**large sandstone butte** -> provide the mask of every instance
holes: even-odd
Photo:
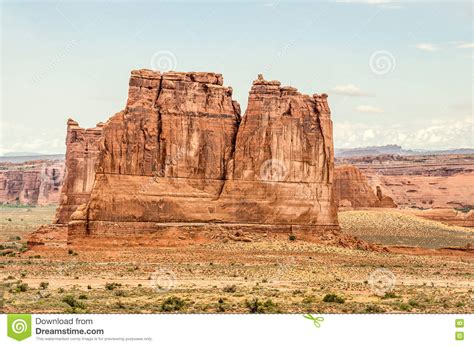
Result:
[[[163,234],[171,229],[193,232],[205,227],[217,230],[239,230],[318,234],[338,229],[337,214],[332,188],[334,164],[332,123],[326,95],[305,96],[292,87],[282,87],[278,81],[266,81],[260,74],[250,90],[247,110],[241,119],[239,104],[232,99],[232,88],[224,86],[222,75],[213,73],[156,72],[148,70],[132,71],[126,108],[94,129],[83,130],[71,119],[68,123],[66,177],[56,223],[68,225],[69,236],[115,236],[159,232]]]

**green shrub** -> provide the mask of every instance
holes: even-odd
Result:
[[[228,285],[223,288],[223,292],[230,293],[235,293],[237,289],[237,286],[235,285]]]
[[[293,234],[289,235],[289,238],[287,238],[291,241],[295,241],[296,240],[296,236]]]
[[[124,297],[126,296],[126,292],[122,290],[119,290],[115,292],[115,296]]]
[[[41,289],[46,290],[48,288],[49,284],[49,282],[41,282],[39,286]]]
[[[385,312],[385,310],[378,306],[374,305],[369,305],[365,308],[365,312],[368,313],[381,313]]]
[[[111,283],[107,283],[105,284],[105,288],[108,290],[114,290],[116,288],[122,286],[120,285],[122,284],[113,282]]]
[[[396,298],[400,298],[400,296],[398,296],[393,292],[386,292],[384,296],[383,295],[382,299],[389,299]]]
[[[247,300],[246,299],[245,304],[248,309],[250,313],[271,313],[276,311],[276,304],[270,299],[268,299],[264,302],[259,301],[257,297],[249,301]]]
[[[175,296],[172,296],[167,298],[162,302],[161,306],[161,310],[166,312],[177,311],[181,310],[185,305],[185,301],[180,298]]]
[[[462,207],[454,208],[456,211],[459,211],[463,213],[468,213],[469,211],[474,209],[472,206],[466,206]]]
[[[410,305],[403,303],[399,305],[399,309],[403,311],[410,311],[411,309]]]
[[[345,299],[335,294],[326,294],[323,299],[323,302],[334,303],[332,302],[341,304],[345,303]]]
[[[85,294],[80,294],[78,297],[78,299],[84,300],[88,299],[87,295]]]
[[[16,291],[19,292],[26,292],[28,289],[29,288],[27,283],[19,283],[16,288]]]
[[[69,305],[70,307],[75,309],[76,308],[84,309],[85,307],[85,306],[82,302],[78,301],[75,297],[71,295],[67,295],[62,298],[62,302],[63,302]]]

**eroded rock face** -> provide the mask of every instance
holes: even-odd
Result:
[[[64,183],[61,192],[59,207],[56,212],[56,219],[54,223],[63,224],[69,222],[71,214],[76,210],[78,206],[83,204],[88,203],[95,177],[96,162],[99,154],[99,143],[102,133],[102,124],[99,123],[96,128],[87,129],[81,128],[76,121],[69,119],[67,123],[66,150],[66,162]]]
[[[27,161],[21,164],[15,163],[1,163],[8,169],[0,170],[0,204],[43,205],[58,203],[64,172],[64,162],[59,160],[49,161],[50,160]]]
[[[342,166],[336,166],[334,177],[334,193],[337,205],[340,209],[355,208],[377,207],[394,208],[397,206],[389,196],[384,196],[379,185],[376,187],[376,191],[374,191],[361,171],[357,167],[350,165],[344,165]]]
[[[69,235],[121,235],[166,229],[170,225],[197,229],[204,224],[233,229],[261,229],[287,232],[338,229],[337,217],[332,190],[334,158],[331,118],[326,95],[302,95],[295,88],[281,87],[278,81],[267,81],[261,76],[253,83],[245,116],[241,120],[240,107],[232,98],[232,89],[223,85],[222,75],[213,73],[162,73],[146,70],[132,71],[126,108],[112,117],[100,129],[94,129],[94,139],[86,140],[84,130],[77,128],[77,123],[68,124],[67,178],[58,218],[61,223],[69,221]],[[84,142],[89,143],[92,150],[84,150]],[[96,171],[90,172],[96,161]]]

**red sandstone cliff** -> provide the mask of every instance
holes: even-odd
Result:
[[[376,186],[376,190],[374,191],[361,171],[357,167],[349,165],[344,165],[335,167],[334,182],[334,193],[337,204],[339,208],[353,208],[376,207],[394,208],[397,206],[391,198],[383,195],[380,186]]]
[[[68,122],[66,180],[58,213],[58,223],[69,223],[69,233],[75,235],[126,234],[132,232],[154,231],[166,228],[171,223],[192,227],[207,224],[217,224],[221,227],[263,229],[288,232],[299,231],[318,231],[338,228],[337,217],[332,188],[334,160],[332,126],[326,95],[302,95],[293,87],[281,87],[278,81],[265,81],[261,75],[254,83],[249,95],[248,107],[242,121],[238,103],[232,99],[232,89],[223,85],[222,75],[213,73],[162,73],[145,70],[132,71],[126,108],[109,119],[102,127],[91,130],[80,129],[75,122]]]
[[[69,119],[67,123],[65,176],[64,183],[62,188],[59,206],[56,212],[56,219],[54,223],[64,224],[68,222],[72,213],[76,210],[78,206],[88,202],[94,181],[95,177],[96,162],[99,154],[99,141],[101,137],[102,131],[100,122],[95,128],[87,129],[81,128],[76,121]]]
[[[0,170],[0,204],[14,204],[45,205],[58,203],[61,188],[63,180],[64,168],[64,161],[58,160],[51,161],[45,160],[43,161],[32,161],[21,164],[15,163],[2,163],[4,169]]]

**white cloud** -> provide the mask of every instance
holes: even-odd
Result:
[[[383,113],[384,111],[383,109],[369,105],[360,105],[356,107],[355,110],[359,112],[370,113]]]
[[[427,51],[432,51],[430,52],[436,51],[440,49],[439,47],[431,43],[418,43],[420,44],[416,44],[415,47],[420,50]]]
[[[458,41],[448,41],[450,42],[427,43],[427,42],[415,44],[414,47],[420,50],[431,52],[440,51],[438,50],[445,49],[457,48],[460,49],[467,49],[474,48],[474,42]]]
[[[359,97],[360,96],[373,96],[373,95],[363,91],[353,84],[345,84],[347,85],[342,85],[336,86],[330,91],[335,94],[349,96]]]
[[[334,134],[335,146],[338,148],[348,148],[369,146],[376,145],[397,144],[407,149],[442,149],[465,148],[474,148],[474,121],[472,117],[467,117],[456,121],[448,120],[434,120],[425,126],[414,126],[410,123],[402,124],[395,124],[391,126],[386,126],[347,122],[334,122]]]
[[[373,129],[368,129],[364,131],[363,135],[363,139],[366,140],[372,139],[375,138],[375,133]]]
[[[458,43],[457,48],[463,49],[474,48],[474,42],[464,42],[459,44]]]
[[[45,139],[39,138],[34,139],[27,139],[21,142],[12,143],[6,146],[0,146],[0,155],[11,152],[34,152],[52,154],[61,153],[65,151],[64,139],[62,138]]]

